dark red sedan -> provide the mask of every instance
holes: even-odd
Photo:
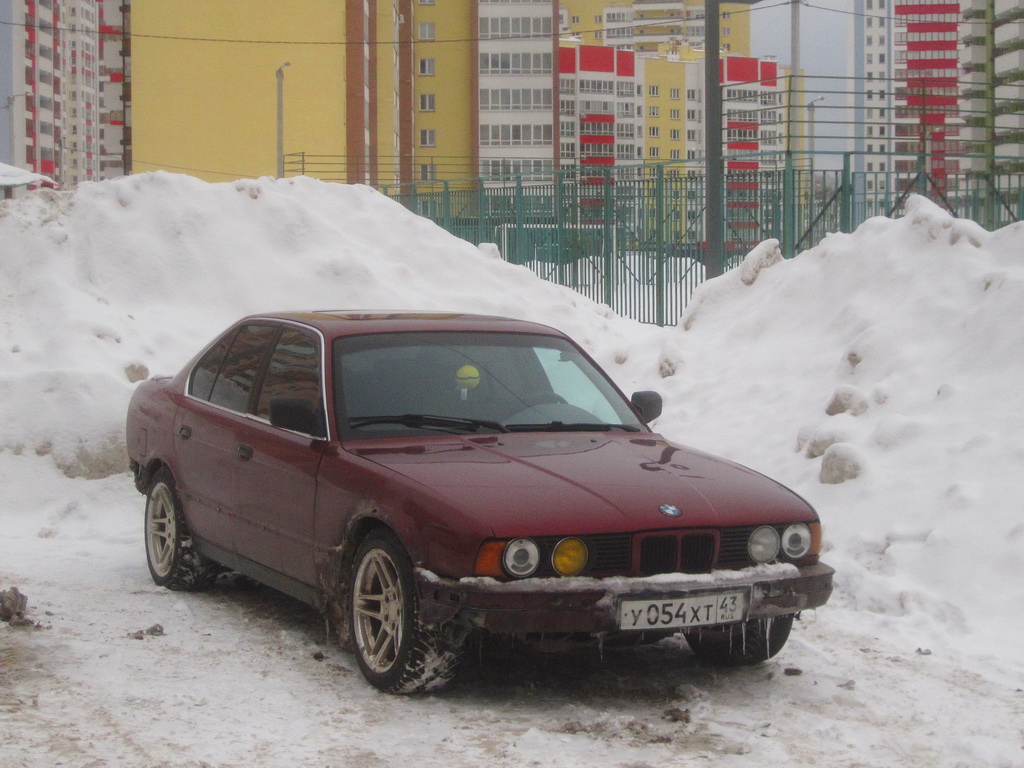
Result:
[[[322,609],[329,617],[370,683],[385,691],[406,693],[440,686],[450,678],[470,633],[507,634],[542,648],[616,639],[653,640],[681,632],[699,657],[726,664],[752,664],[779,652],[799,611],[824,605],[832,590],[832,569],[819,561],[821,531],[817,513],[795,493],[747,468],[668,441],[646,427],[662,410],[657,393],[636,392],[629,402],[589,357],[564,334],[543,325],[494,317],[435,313],[295,312],[246,317],[201,351],[176,377],[146,381],[136,389],[127,418],[127,446],[138,489],[146,495],[145,544],[153,581],[173,589],[203,589],[224,569],[235,570]]]

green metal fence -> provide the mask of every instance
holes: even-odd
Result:
[[[563,170],[542,181],[528,176],[466,181],[436,181],[381,187],[381,191],[457,236],[474,243],[495,242],[508,262],[527,266],[541,277],[570,287],[628,317],[663,325],[675,322],[703,277],[706,259],[721,257],[725,270],[735,266],[754,245],[768,238],[779,239],[786,257],[815,245],[827,232],[850,231],[870,216],[899,216],[909,194],[926,195],[958,217],[973,219],[991,230],[1024,219],[1024,174],[992,176],[958,174],[936,179],[927,175],[923,157],[916,172],[852,172],[850,154],[845,154],[842,169],[813,171],[785,157],[773,170],[726,171],[724,184],[725,242],[708,244],[704,232],[705,178],[701,165],[684,163]]]

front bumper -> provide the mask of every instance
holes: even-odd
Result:
[[[671,599],[744,590],[748,595],[747,619],[768,618],[795,613],[824,605],[832,593],[834,569],[822,563],[800,568],[791,565],[761,566],[735,571],[719,571],[701,575],[673,574],[640,578],[568,579],[550,578],[504,582],[479,578],[455,580],[443,578],[422,569],[416,571],[421,620],[431,625],[453,622],[464,627],[501,634],[603,632],[619,632],[619,606],[623,600]]]

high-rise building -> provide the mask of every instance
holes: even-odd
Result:
[[[962,40],[965,46],[963,62],[963,91],[967,127],[963,130],[973,151],[993,155],[993,160],[968,160],[970,170],[990,172],[1024,172],[1024,4],[1019,0],[964,0],[963,7]]]
[[[112,106],[123,113],[121,101],[123,66],[119,45],[108,46],[108,30],[103,12],[121,8],[112,0],[38,0],[34,2],[0,1],[0,88],[0,102],[6,117],[0,129],[0,161],[50,176],[64,186],[122,174],[122,118],[108,114]]]
[[[46,175],[63,183],[66,169],[62,156],[65,150],[63,126],[64,106],[63,71],[61,57],[61,25],[63,21],[60,4],[47,0],[31,3],[3,0],[0,4],[0,32],[6,44],[0,48],[0,95],[6,118],[0,132],[0,161]]]
[[[561,0],[559,7],[560,31],[574,35],[587,44],[608,45],[632,50],[638,53],[656,53],[660,46],[668,44],[700,47],[705,43],[705,0]],[[750,4],[756,0],[721,2],[720,7],[720,46],[723,52],[744,55],[750,54]]]
[[[559,113],[560,157],[562,167],[601,168],[615,165],[617,161],[634,164],[643,160],[644,135],[644,82],[642,62],[632,51],[618,50],[608,46],[581,45],[570,43],[559,49]]]
[[[1024,6],[1020,0],[941,0],[929,2],[902,0],[854,0],[850,70],[855,82],[850,125],[853,171],[868,172],[862,193],[902,192],[916,184],[922,161],[931,183],[943,191],[950,175],[965,172],[1019,171],[1024,165],[1024,40],[1021,34]],[[891,172],[896,172],[896,189],[885,189]]]

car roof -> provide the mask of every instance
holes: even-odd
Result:
[[[504,317],[467,313],[432,311],[315,310],[262,313],[248,317],[245,321],[256,319],[276,319],[300,323],[316,328],[328,337],[377,333],[443,331],[470,331],[524,333],[564,336],[562,332],[542,324]]]

